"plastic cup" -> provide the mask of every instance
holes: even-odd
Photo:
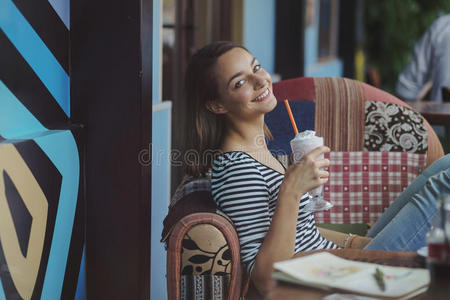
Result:
[[[293,159],[294,163],[298,163],[303,157],[318,147],[323,146],[323,138],[315,135],[315,132],[311,130],[307,130],[297,134],[290,142],[291,147],[293,155]],[[323,185],[322,185],[310,191],[310,195],[312,196],[310,203],[311,204],[304,208],[309,211],[314,211],[328,209],[333,206],[330,202],[323,200]],[[316,159],[322,159],[324,158],[323,154]]]

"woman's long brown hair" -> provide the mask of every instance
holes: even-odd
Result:
[[[183,159],[185,168],[185,174],[196,178],[205,176],[211,168],[215,156],[220,150],[226,131],[225,115],[221,114],[214,114],[206,108],[206,103],[219,99],[218,89],[218,85],[214,71],[214,67],[219,57],[234,48],[238,47],[248,51],[245,47],[234,43],[221,41],[212,43],[205,46],[196,52],[191,58],[185,74],[185,93],[184,98],[188,102],[186,114],[187,125],[185,129],[184,155]],[[264,129],[266,136],[272,137],[266,125]]]

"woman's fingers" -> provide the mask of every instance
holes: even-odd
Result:
[[[318,168],[324,168],[329,167],[330,163],[329,159],[321,159],[316,161],[316,164]]]
[[[330,148],[329,148],[325,146],[320,146],[311,151],[308,155],[309,156],[313,159],[316,160],[320,156],[327,152],[330,152]]]
[[[317,186],[320,186],[326,184],[328,181],[328,177],[324,178],[320,178],[319,180],[320,184]]]
[[[324,170],[321,170],[318,172],[319,178],[328,178],[329,176],[329,172]]]

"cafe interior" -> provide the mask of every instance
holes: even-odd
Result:
[[[248,49],[271,76],[278,106],[264,117],[274,138],[267,141],[268,150],[287,168],[292,162],[291,140],[297,131],[314,130],[331,150],[326,156],[333,164],[329,180],[323,187],[323,197],[333,203],[333,208],[313,213],[317,226],[347,234],[346,245],[355,235],[364,236],[400,194],[429,166],[450,152],[450,82],[433,76],[436,63],[419,62],[427,75],[416,94],[404,94],[399,87],[407,70],[420,71],[409,65],[418,57],[419,46],[439,18],[450,14],[450,0],[389,0],[168,0],[112,1],[63,0],[33,1],[1,0],[0,9],[0,299],[321,299],[335,293],[343,299],[352,291],[326,290],[274,279],[267,295],[261,295],[255,288],[241,259],[239,236],[233,224],[212,199],[210,177],[186,179],[183,168],[186,114],[189,104],[184,97],[184,73],[193,54],[204,45],[218,41],[231,41]],[[421,252],[349,249],[327,251],[350,261],[429,270],[429,254]],[[426,285],[406,295],[414,299],[436,299],[449,293],[450,281],[437,283],[433,275]],[[445,29],[450,44],[450,21]]]

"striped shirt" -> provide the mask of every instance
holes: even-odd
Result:
[[[283,180],[284,175],[254,159],[245,152],[234,151],[221,154],[214,160],[211,181],[211,190],[213,198],[218,206],[232,221],[238,234],[241,248],[241,261],[246,264],[249,275],[253,268],[258,251],[269,229],[276,206],[280,186]],[[296,228],[295,253],[311,250],[337,248],[335,244],[322,237],[316,227],[313,213],[303,211],[303,207],[309,202],[309,196],[304,195],[300,202]]]

